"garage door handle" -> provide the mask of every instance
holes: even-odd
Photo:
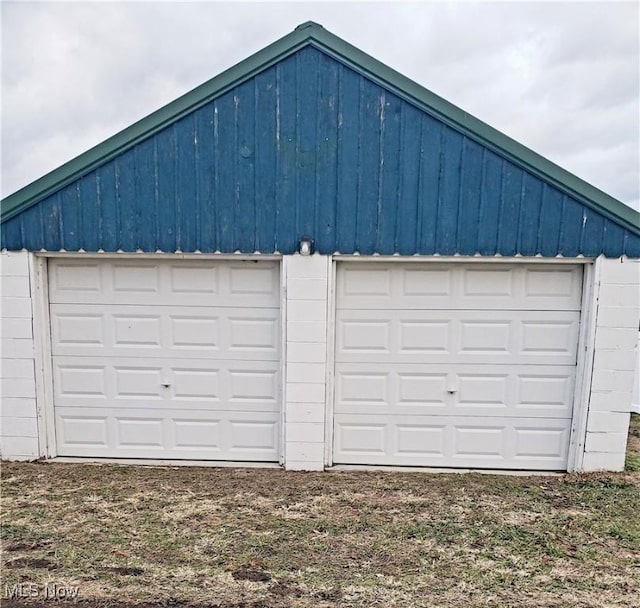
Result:
[[[448,390],[447,388],[447,392],[450,394],[453,394],[457,392],[457,389],[453,388],[449,388]]]
[[[169,383],[162,383],[162,385],[164,388],[168,388],[172,385]]]

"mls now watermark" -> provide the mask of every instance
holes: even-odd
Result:
[[[29,582],[24,582],[12,585],[5,584],[3,597],[6,599],[37,598],[47,600],[51,600],[72,599],[78,597],[79,587],[52,582],[41,584]]]

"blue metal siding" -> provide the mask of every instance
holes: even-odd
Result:
[[[2,225],[2,246],[9,249],[88,251],[172,251],[293,253],[302,234],[312,236],[320,253],[402,254],[527,255],[640,256],[640,238],[519,167],[420,110],[313,47],[305,48],[171,125]]]

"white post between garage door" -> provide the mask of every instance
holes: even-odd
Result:
[[[284,407],[285,467],[289,470],[324,470],[324,460],[327,344],[328,283],[330,256],[313,255],[305,256],[297,254],[283,257],[283,272],[285,291],[285,384]]]

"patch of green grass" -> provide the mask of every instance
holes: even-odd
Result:
[[[627,525],[616,523],[608,528],[606,532],[608,535],[620,542],[621,545],[637,551],[640,550],[640,527],[632,525]]]
[[[627,453],[625,461],[625,471],[634,472],[640,472],[640,455],[634,455],[636,454]]]
[[[5,541],[34,541],[34,536],[30,529],[24,525],[14,524],[7,522],[0,522],[0,540]]]

